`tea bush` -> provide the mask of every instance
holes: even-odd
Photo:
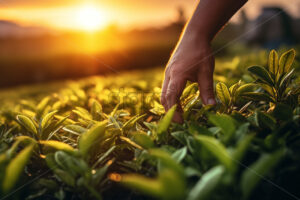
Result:
[[[175,106],[165,113],[159,102],[162,70],[153,70],[148,73],[129,73],[107,78],[93,77],[69,83],[57,92],[37,100],[32,97],[24,99],[4,100],[2,105],[0,133],[0,167],[1,199],[167,199],[186,199],[190,200],[217,199],[300,199],[300,169],[300,89],[298,73],[294,64],[295,50],[290,50],[279,56],[274,49],[270,53],[267,66],[253,66],[248,68],[248,72],[242,71],[246,66],[240,66],[239,57],[226,65],[236,69],[242,79],[228,86],[237,76],[226,79],[216,73],[216,80],[225,80],[216,84],[216,94],[219,102],[217,106],[203,105],[200,99],[197,84],[189,83],[180,97],[185,121],[182,125],[172,123]]]

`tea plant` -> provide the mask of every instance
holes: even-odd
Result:
[[[219,103],[215,106],[204,106],[199,97],[198,85],[190,82],[180,98],[185,121],[183,125],[171,123],[176,106],[165,113],[159,102],[161,78],[161,70],[148,73],[132,73],[110,78],[93,77],[72,83],[53,94],[37,100],[30,98],[19,101],[11,106],[1,108],[0,127],[0,198],[5,199],[179,199],[298,199],[300,195],[298,190],[300,169],[300,119],[300,90],[297,69],[298,65],[293,63],[295,56],[295,50],[288,51],[279,56],[274,49],[269,56],[268,67],[253,66],[247,69],[254,77],[253,82],[249,75],[240,75],[241,80],[228,87],[233,80],[216,83],[216,93]],[[241,73],[240,63],[243,62],[239,59],[231,64]]]

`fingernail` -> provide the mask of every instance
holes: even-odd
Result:
[[[211,98],[209,100],[208,98],[207,104],[210,105],[214,105],[215,103],[215,99]]]

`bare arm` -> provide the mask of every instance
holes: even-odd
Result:
[[[212,40],[227,22],[248,0],[201,0],[196,9],[192,17],[187,24],[179,41],[167,65],[165,72],[165,77],[162,90],[161,101],[166,110],[170,109],[173,105],[178,104],[177,110],[173,120],[176,122],[182,123],[182,110],[179,104],[179,99],[185,86],[187,80],[194,82],[198,82],[200,91],[201,98],[204,104],[215,104],[213,84],[214,58],[211,51],[210,44]]]

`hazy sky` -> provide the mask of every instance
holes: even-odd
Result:
[[[37,25],[50,26],[58,28],[73,29],[80,29],[82,24],[80,21],[91,19],[94,17],[100,18],[99,23],[90,23],[91,26],[100,26],[104,27],[108,24],[113,23],[126,28],[127,27],[131,28],[134,27],[162,25],[173,21],[176,17],[176,8],[180,6],[184,7],[188,18],[191,14],[198,1],[199,0],[97,0],[99,1],[93,0],[0,0],[0,19],[3,19],[16,21],[25,25]],[[254,18],[259,12],[262,6],[267,5],[279,5],[283,7],[295,16],[300,17],[298,13],[300,13],[300,0],[249,0],[245,7],[246,13],[250,18]],[[86,17],[80,17],[83,19],[78,19],[78,16],[87,14],[92,16]],[[238,21],[238,13],[233,19],[233,21]]]

